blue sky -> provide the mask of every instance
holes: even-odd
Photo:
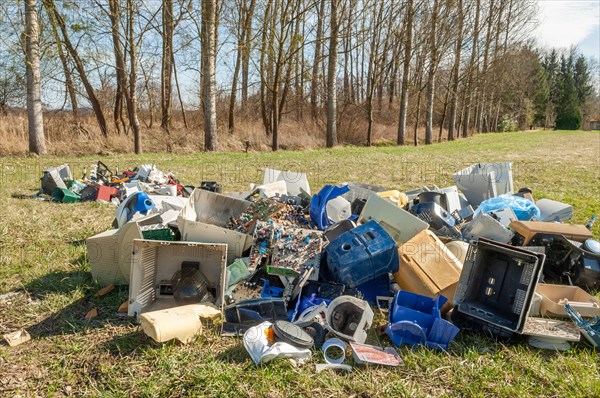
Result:
[[[575,44],[580,52],[586,56],[600,59],[600,0],[538,0],[539,9],[538,20],[538,26],[534,34],[540,44],[547,47],[567,48]]]

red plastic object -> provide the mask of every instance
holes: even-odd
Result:
[[[118,194],[118,190],[116,188],[103,185],[100,185],[98,190],[98,194],[97,195],[96,200],[108,202],[110,202],[111,198],[112,197],[117,195]]]

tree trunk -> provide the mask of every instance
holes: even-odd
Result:
[[[488,63],[489,51],[492,39],[491,37],[492,31],[494,8],[495,0],[491,0],[488,15],[486,39],[485,43],[483,65],[479,86],[477,106],[476,117],[475,124],[476,122],[476,132],[483,132],[483,119],[484,105],[486,101],[487,94],[486,89],[486,75],[488,71]]]
[[[174,29],[173,8],[173,0],[163,0],[162,9],[162,52],[161,75],[161,127],[168,132],[171,126],[172,112],[172,92],[173,54],[173,33]]]
[[[432,14],[432,18],[430,36],[430,50],[431,54],[427,82],[427,87],[426,118],[426,144],[433,144],[433,107],[435,87],[435,75],[438,59],[437,38],[436,40],[437,32],[437,26],[439,3],[440,0],[434,0]]]
[[[408,86],[410,63],[412,56],[413,5],[413,0],[407,0],[406,8],[405,27],[404,59],[401,87],[401,92],[399,118],[398,128],[397,143],[399,145],[405,145],[407,111],[408,107]]]
[[[476,6],[476,10],[473,33],[471,57],[470,58],[468,70],[468,78],[465,90],[465,98],[466,102],[464,112],[464,119],[462,133],[462,137],[468,137],[469,133],[470,125],[471,108],[474,96],[473,91],[477,89],[473,87],[474,76],[477,72],[475,69],[476,57],[478,49],[479,28],[481,0],[475,0]]]
[[[314,58],[312,68],[311,86],[310,91],[311,115],[312,119],[316,120],[318,112],[318,94],[319,72],[319,65],[321,61],[321,56],[323,36],[323,28],[324,12],[326,0],[321,0],[319,6],[317,18],[317,30],[316,34]]]
[[[179,83],[177,71],[177,67],[173,59],[173,74],[175,82],[176,89],[181,109],[182,117],[184,123],[184,127],[187,129],[188,128],[188,124],[187,120],[185,107],[183,102]]]
[[[41,155],[46,154],[46,149],[44,133],[43,112],[41,97],[41,84],[39,48],[40,29],[39,28],[37,10],[37,0],[25,0],[25,7],[26,29],[26,60],[27,94],[27,104],[29,135],[29,152]]]
[[[67,58],[64,52],[63,46],[58,33],[57,24],[54,17],[53,13],[48,13],[48,16],[50,23],[53,37],[56,42],[57,50],[65,76],[65,86],[70,99],[72,112],[76,117],[78,114],[78,106],[76,92],[72,77],[71,71],[69,67]]]
[[[244,21],[243,34],[244,39],[242,51],[242,57],[241,61],[242,65],[242,81],[241,104],[241,110],[244,115],[247,111],[248,97],[249,65],[252,39],[252,22],[255,8],[256,0],[250,0],[250,4],[247,10]]]
[[[458,99],[459,76],[462,47],[463,35],[464,17],[463,2],[462,0],[458,0],[457,8],[459,15],[457,41],[455,51],[454,67],[452,77],[452,82],[450,94],[451,95],[450,112],[448,124],[448,141],[454,140],[456,120],[457,113]]]
[[[237,85],[241,64],[241,60],[243,49],[244,36],[245,31],[243,27],[244,25],[244,9],[246,5],[244,1],[240,7],[240,24],[237,31],[238,39],[236,55],[230,95],[230,99],[228,115],[228,133],[233,134],[235,130],[235,116],[234,114],[236,106],[237,92]]]
[[[70,41],[64,20],[56,8],[54,4],[53,0],[42,0],[47,12],[53,14],[62,34],[64,43],[70,55],[74,62],[82,83],[94,112],[99,126],[104,137],[108,138],[108,129],[104,115],[100,104],[96,96],[93,88],[87,77],[83,64],[76,50]]]
[[[203,92],[204,119],[205,151],[214,151],[218,149],[217,134],[216,105],[216,78],[215,71],[216,49],[216,5],[214,0],[202,0],[202,25],[206,33],[203,38],[202,49],[202,70],[203,74],[202,78]]]
[[[136,154],[142,154],[142,148],[141,134],[137,110],[137,67],[136,48],[134,30],[134,17],[135,13],[133,0],[127,0],[128,12],[128,25],[129,29],[128,34],[130,62],[129,93],[126,97],[129,122],[133,131],[134,139],[134,150]]]
[[[331,0],[330,35],[329,45],[328,64],[327,89],[327,121],[326,146],[330,148],[337,145],[336,115],[337,111],[337,73],[338,51],[338,35],[339,31],[338,14],[338,0]]]

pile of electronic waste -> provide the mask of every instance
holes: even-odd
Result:
[[[39,191],[34,197],[41,199],[66,203],[94,201],[119,205],[127,198],[138,192],[144,193],[138,204],[137,200],[129,206],[137,206],[139,212],[149,211],[154,203],[148,202],[148,195],[159,197],[167,196],[176,197],[188,197],[194,188],[182,186],[172,173],[166,174],[151,164],[146,164],[132,169],[119,172],[118,167],[113,171],[101,161],[97,163],[83,169],[81,178],[74,178],[70,166],[66,164],[45,169],[41,178],[41,187]]]
[[[223,194],[219,183],[205,182],[191,192],[180,207],[167,202],[149,209],[131,205],[126,212],[117,210],[114,228],[86,240],[92,275],[100,285],[129,284],[128,315],[139,321],[145,333],[160,342],[175,338],[187,344],[203,328],[200,319],[221,317],[222,335],[243,337],[243,343],[255,364],[267,362],[279,356],[300,360],[311,358],[311,348],[323,350],[325,362],[316,369],[348,369],[344,356],[349,343],[355,363],[398,366],[402,362],[394,348],[365,344],[380,334],[386,334],[392,346],[422,346],[445,351],[460,330],[481,332],[503,338],[526,336],[532,346],[565,351],[582,333],[596,348],[600,343],[600,301],[585,290],[598,290],[600,283],[600,247],[587,226],[563,223],[572,216],[572,206],[547,199],[535,201],[530,189],[514,190],[511,163],[476,164],[453,175],[455,186],[440,189],[434,186],[403,192],[361,183],[328,184],[312,196],[306,174],[265,169],[263,183],[245,192]],[[373,327],[375,313],[387,313],[387,321]]]

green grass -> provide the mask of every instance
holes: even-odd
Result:
[[[537,198],[547,197],[574,205],[574,222],[585,223],[593,214],[600,215],[600,134],[591,132],[530,132],[484,135],[426,147],[350,147],[302,152],[189,154],[185,155],[160,154],[33,158],[4,158],[0,160],[0,204],[3,218],[0,227],[0,294],[17,291],[19,295],[0,301],[0,333],[27,327],[33,340],[18,347],[0,346],[0,396],[59,396],[71,394],[79,396],[328,396],[351,397],[423,396],[600,396],[600,355],[582,342],[564,354],[533,349],[521,340],[505,343],[462,332],[447,352],[439,353],[424,349],[398,349],[404,361],[403,368],[357,368],[349,375],[315,374],[314,364],[323,360],[317,352],[312,363],[295,369],[288,361],[277,361],[266,366],[254,366],[239,340],[219,337],[217,328],[207,324],[202,335],[187,347],[176,343],[158,345],[149,340],[132,321],[116,317],[117,306],[128,297],[127,287],[120,287],[102,299],[96,297],[82,240],[109,228],[115,211],[112,206],[90,203],[66,205],[19,198],[37,191],[43,168],[69,162],[76,176],[99,159],[121,169],[152,162],[164,171],[171,171],[185,183],[196,185],[202,180],[220,180],[228,191],[247,189],[248,183],[261,181],[263,167],[307,171],[314,192],[327,183],[360,180],[406,191],[427,184],[452,185],[451,174],[474,162],[513,161],[515,187],[530,186]],[[97,308],[100,316],[88,322],[82,319],[90,308]],[[372,334],[367,342],[387,345],[390,341]],[[592,230],[598,239],[600,222]]]

